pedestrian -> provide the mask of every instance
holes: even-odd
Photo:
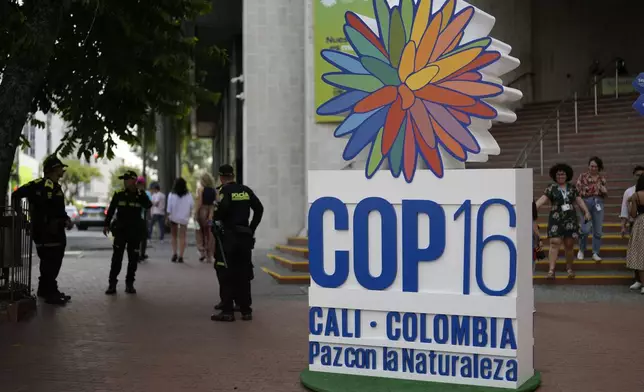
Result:
[[[168,198],[167,207],[167,216],[171,229],[171,242],[173,254],[171,261],[181,263],[185,262],[183,258],[186,246],[186,240],[187,226],[190,220],[194,203],[192,196],[188,190],[186,181],[182,178],[178,178],[175,182],[173,189]]]
[[[636,190],[636,186],[640,177],[644,174],[644,166],[638,165],[633,170],[632,174],[636,185],[634,185],[625,190],[621,207],[620,217],[621,219],[621,235],[623,239],[628,233],[629,235],[632,228],[633,220],[630,216],[629,211],[629,202]],[[643,286],[638,271],[634,269],[634,282],[630,287],[631,290],[641,290]]]
[[[592,242],[592,259],[597,262],[602,262],[600,255],[604,216],[604,201],[608,194],[606,177],[602,174],[604,168],[603,161],[596,156],[589,159],[587,171],[579,176],[576,185],[577,190],[591,214],[591,220],[581,225],[581,233],[579,237],[579,251],[577,255],[577,260],[583,260],[585,257],[585,253],[588,237],[591,231],[593,235]]]
[[[28,183],[17,189],[12,195],[12,204],[17,211],[21,212],[21,199],[27,198],[29,202],[31,221],[31,237],[35,244],[40,263],[39,267],[40,273],[37,295],[45,300],[47,304],[61,305],[67,303],[72,297],[58,290],[57,278],[61,269],[66,247],[66,229],[73,228],[73,223],[65,210],[65,198],[59,180],[63,177],[67,165],[63,164],[54,154],[45,159],[43,166],[44,176]]]
[[[211,320],[228,322],[235,321],[234,310],[234,304],[238,305],[242,314],[242,320],[252,320],[251,297],[251,281],[254,277],[252,259],[252,252],[255,242],[255,232],[262,219],[264,209],[260,200],[249,187],[236,183],[232,166],[225,164],[220,167],[219,172],[220,180],[222,184],[220,201],[213,215],[215,235],[220,240],[216,244],[215,254],[216,259],[215,266],[220,286],[221,304],[221,313],[211,315]],[[249,223],[251,209],[253,213],[251,222]]]
[[[200,261],[203,262],[211,263],[214,256],[214,237],[211,228],[210,222],[212,221],[217,195],[214,185],[214,180],[212,176],[206,172],[201,177],[200,181],[201,185],[197,193],[195,212],[195,220],[199,226],[196,231],[197,237],[197,242],[200,254]]]
[[[641,176],[638,180],[634,194],[631,197],[629,203],[629,214],[633,221],[626,259],[626,267],[633,270],[639,274],[640,282],[644,280],[644,221],[642,217],[644,216],[644,176]],[[641,294],[644,294],[644,287],[640,287]]]
[[[159,232],[159,241],[163,241],[165,232],[165,222],[166,200],[166,196],[161,190],[160,186],[156,181],[150,185],[152,206],[151,211],[151,217],[148,234],[148,239],[152,239],[153,230],[155,225],[157,225]]]
[[[149,259],[146,253],[148,236],[148,229],[150,218],[150,209],[142,208],[141,211],[143,221],[144,219],[144,224],[142,238],[140,247],[139,258],[139,262]],[[136,185],[138,189],[146,194],[151,201],[151,193],[146,190],[146,182],[145,177],[141,176],[137,178]]]
[[[149,197],[140,189],[136,187],[137,174],[133,171],[128,171],[119,177],[124,183],[124,189],[117,191],[110,202],[105,221],[103,232],[106,236],[110,230],[113,234],[113,252],[109,277],[109,284],[105,294],[113,296],[116,292],[117,279],[121,270],[124,253],[127,248],[128,261],[125,293],[136,294],[134,284],[138,261],[141,241],[145,235],[145,223],[142,217],[141,209],[149,209],[152,205]],[[116,221],[112,221],[116,212]]]
[[[548,222],[548,236],[550,241],[549,256],[549,270],[547,279],[555,279],[555,269],[561,245],[564,245],[566,260],[566,267],[569,279],[573,279],[575,275],[573,269],[574,253],[574,244],[578,236],[579,226],[574,206],[575,203],[583,212],[587,222],[591,217],[586,205],[579,195],[576,187],[570,184],[573,177],[573,170],[568,164],[555,164],[549,171],[550,176],[554,182],[546,188],[543,195],[535,202],[538,209],[549,201],[551,206]]]

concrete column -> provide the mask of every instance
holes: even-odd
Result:
[[[155,118],[157,137],[156,137],[158,160],[158,174],[159,182],[162,192],[168,194],[172,187],[177,176],[177,146],[173,123],[172,119],[164,116],[156,115]]]

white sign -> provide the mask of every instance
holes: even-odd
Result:
[[[385,172],[378,172],[368,181],[361,171],[309,171],[308,194],[310,207],[308,220],[311,285],[309,295],[309,369],[313,371],[510,388],[516,389],[533,376],[533,305],[531,223],[532,170],[447,170],[441,180],[428,170],[417,171],[414,183],[403,183]]]

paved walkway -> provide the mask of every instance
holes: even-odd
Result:
[[[184,265],[170,264],[165,246],[156,246],[151,252],[151,261],[140,266],[137,283],[138,296],[125,296],[122,284],[116,297],[104,296],[110,253],[102,251],[68,254],[61,275],[61,287],[75,298],[63,309],[40,304],[35,319],[16,325],[0,324],[0,389],[4,392],[96,392],[263,391],[280,392],[303,391],[298,381],[299,373],[307,364],[307,303],[305,294],[300,288],[279,286],[258,270],[254,284],[255,321],[218,324],[209,320],[217,289],[212,265],[199,264],[193,251]],[[626,300],[609,302],[588,302],[570,291],[564,294],[578,302],[538,303],[536,321],[536,367],[543,372],[543,392],[644,391],[641,349],[644,345],[644,297],[614,287],[612,295]],[[551,288],[539,297],[555,297]]]

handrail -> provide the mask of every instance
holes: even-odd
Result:
[[[537,74],[531,71],[527,71],[529,72],[525,72],[516,78],[511,82],[507,84],[507,87],[510,87],[519,81],[529,76],[531,76],[531,77],[536,75]]]
[[[568,96],[562,99],[552,111],[548,115],[546,119],[542,122],[533,136],[526,144],[519,154],[513,166],[515,168],[519,168],[524,167],[527,162],[529,156],[536,148],[539,143],[541,143],[544,138],[549,132],[553,125],[550,121],[553,116],[554,115],[559,113],[562,106],[570,100],[573,99],[576,104],[577,95],[576,91],[572,96]],[[593,80],[588,87],[592,88],[596,87],[602,80],[606,78],[607,72],[594,79]],[[615,58],[606,65],[615,64]]]

